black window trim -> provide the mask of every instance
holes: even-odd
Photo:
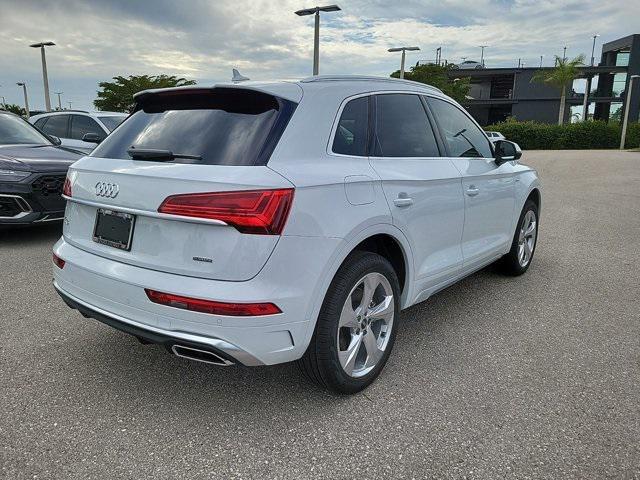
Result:
[[[399,159],[427,159],[434,158],[439,159],[444,157],[443,153],[448,151],[444,149],[444,143],[440,135],[439,127],[434,123],[434,119],[423,97],[426,95],[422,92],[404,91],[384,91],[371,93],[371,97],[375,97],[372,102],[370,99],[370,106],[372,103],[372,108],[370,108],[370,131],[369,136],[370,140],[368,153],[375,151],[375,142],[377,138],[375,134],[377,125],[376,109],[378,96],[383,95],[395,95],[400,94],[417,96],[425,111],[430,126],[435,138],[439,156],[421,157],[389,157],[383,156],[374,158]]]
[[[428,94],[424,94],[423,97],[428,110],[435,121],[437,127],[438,137],[442,143],[445,153],[448,158],[462,158],[460,157],[452,157],[449,147],[446,141],[439,122],[431,110],[430,99],[437,99],[449,104],[460,111],[469,118],[474,125],[482,132],[484,132],[484,130],[466,110],[458,105],[450,101],[446,98]],[[485,134],[486,141],[489,145],[490,152],[492,153],[493,157],[463,157],[466,159],[478,159],[483,160],[490,159],[495,157],[495,152],[493,144]]]

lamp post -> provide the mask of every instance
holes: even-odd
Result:
[[[484,67],[484,49],[488,47],[487,45],[481,45],[479,46],[481,49],[481,60],[480,62],[483,67]]]
[[[314,76],[319,74],[319,39],[320,17],[320,12],[332,12],[339,11],[342,9],[337,5],[328,5],[330,6],[325,6],[299,10],[295,12],[296,15],[301,16],[315,15],[314,40],[313,74]]]
[[[567,46],[564,46],[563,51],[563,62],[567,61],[566,60],[566,56]]]
[[[634,84],[634,80],[640,78],[640,75],[632,75],[630,78],[628,91],[625,96],[625,108],[621,136],[620,149],[623,150],[625,145],[627,125],[628,123],[628,118],[633,89]]]
[[[592,52],[591,57],[591,66],[594,66],[595,58],[594,59],[595,48],[596,38],[599,37],[599,34],[594,34],[592,38],[593,38]]]
[[[17,85],[22,87],[23,89],[24,99],[25,105],[26,117],[28,120],[30,116],[29,111],[28,98],[26,84],[25,82],[17,82]]]
[[[402,79],[404,78],[405,68],[405,59],[406,51],[417,51],[421,49],[418,47],[408,47],[404,46],[402,47],[396,47],[388,49],[388,52],[402,52],[401,56],[400,77],[398,78]]]
[[[62,110],[61,101],[61,94],[65,93],[63,92],[53,92],[57,95],[58,99],[58,109],[61,110]]]
[[[46,62],[45,47],[48,46],[54,46],[56,43],[48,41],[50,42],[43,42],[32,44],[31,43],[30,47],[35,48],[40,48],[41,52],[42,68],[44,88],[45,101],[45,105],[46,111],[51,111],[50,97],[49,90],[47,70]]]
[[[540,68],[544,67],[543,66],[543,55],[540,55]]]

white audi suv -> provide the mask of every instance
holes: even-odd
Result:
[[[296,360],[307,377],[333,391],[350,394],[366,387],[380,374],[391,352],[400,323],[400,311],[495,261],[510,276],[526,272],[535,251],[541,202],[540,184],[535,170],[519,163],[520,149],[512,142],[500,141],[494,145],[464,109],[433,86],[389,78],[318,76],[298,81],[248,82],[154,90],[137,93],[135,112],[91,153],[70,167],[63,193],[67,201],[63,235],[53,249],[55,288],[67,304],[85,315],[135,336],[143,343],[161,344],[177,356],[219,365],[269,365]]]

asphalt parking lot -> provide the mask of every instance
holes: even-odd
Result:
[[[594,151],[526,152],[522,161],[536,166],[545,185],[539,245],[530,271],[523,278],[504,278],[488,268],[403,313],[394,352],[381,378],[365,392],[351,397],[332,396],[306,382],[293,365],[249,369],[212,367],[169,356],[159,347],[140,345],[135,339],[67,309],[51,287],[51,247],[60,235],[60,226],[0,233],[0,478],[426,478],[640,478],[640,152]]]

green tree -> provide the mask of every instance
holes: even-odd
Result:
[[[470,86],[470,82],[469,78],[461,78],[451,79],[446,73],[451,70],[451,66],[438,65],[434,64],[424,64],[411,67],[409,71],[405,72],[404,79],[410,80],[431,85],[442,90],[442,92],[451,97],[460,103],[464,103],[468,94]],[[399,78],[399,70],[392,73],[390,77]]]
[[[119,76],[113,77],[113,82],[99,82],[100,89],[97,94],[98,98],[93,102],[95,107],[99,110],[107,111],[128,112],[134,104],[133,95],[141,91],[149,89],[174,87],[178,86],[195,85],[195,81],[168,75],[148,76],[150,75],[128,76],[127,77]]]
[[[532,77],[531,81],[546,83],[561,89],[560,108],[558,118],[558,125],[564,124],[564,117],[566,102],[566,92],[567,88],[579,74],[579,66],[584,65],[585,56],[581,54],[573,59],[561,58],[555,55],[556,63],[555,67],[549,70],[540,70]]]
[[[24,117],[26,114],[25,109],[16,104],[4,104],[3,110],[4,109],[5,110]]]

